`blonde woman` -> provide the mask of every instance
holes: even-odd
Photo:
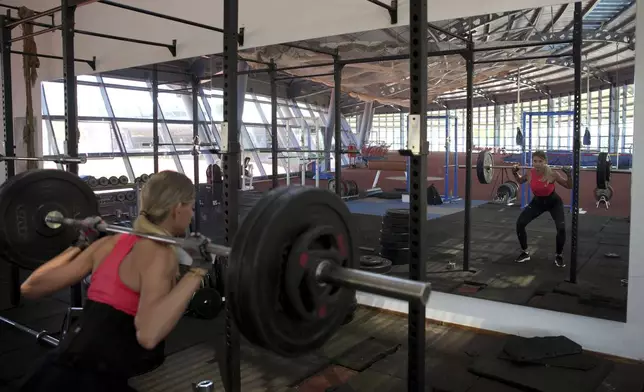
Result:
[[[531,260],[528,252],[526,226],[532,221],[545,212],[549,212],[555,223],[557,232],[556,241],[555,265],[562,268],[566,266],[563,257],[563,250],[566,238],[564,207],[562,199],[555,191],[555,183],[568,189],[572,188],[571,168],[567,167],[563,169],[566,179],[547,164],[547,157],[545,151],[536,151],[532,153],[533,167],[523,176],[519,175],[519,166],[515,165],[512,171],[516,181],[520,184],[528,182],[534,196],[527,207],[523,210],[518,219],[516,225],[517,234],[522,251],[515,261],[521,263]]]
[[[55,292],[78,282],[91,272],[91,283],[80,322],[70,329],[58,348],[49,356],[22,388],[23,391],[132,391],[127,382],[130,377],[147,372],[161,364],[164,359],[164,340],[183,315],[194,292],[200,287],[206,271],[194,267],[177,283],[178,266],[177,253],[170,246],[132,235],[122,234],[100,238],[85,248],[77,243],[32,273],[21,287],[24,297],[35,298]],[[195,196],[194,186],[189,178],[177,172],[163,171],[151,177],[142,190],[140,214],[134,224],[134,231],[183,237],[192,219]]]

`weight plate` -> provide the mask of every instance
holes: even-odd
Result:
[[[134,201],[136,197],[136,196],[135,192],[127,192],[125,195],[126,200],[130,201]]]
[[[208,320],[214,319],[219,313],[222,307],[222,298],[219,292],[213,288],[206,287],[200,289],[195,292],[189,306],[189,310],[194,313],[194,315],[200,318]]]
[[[0,189],[0,248],[4,259],[25,269],[34,270],[66,249],[79,235],[78,230],[68,226],[62,226],[53,230],[45,224],[44,219],[48,212],[59,211],[63,216],[78,219],[98,215],[98,201],[91,188],[77,176],[64,171],[48,169],[23,172],[9,179]]]
[[[600,201],[602,197],[606,200],[604,201],[609,201],[612,199],[614,191],[612,187],[611,186],[607,184],[605,189],[597,188],[595,188],[595,197],[596,201]]]
[[[116,195],[116,199],[120,202],[121,202],[125,201],[126,197],[124,193],[119,193]]]
[[[87,181],[87,184],[92,188],[94,188],[98,186],[98,180],[94,177],[90,176]]]
[[[114,176],[110,176],[108,180],[110,185],[117,185],[119,184],[119,180],[118,177]]]
[[[333,179],[329,179],[327,185],[327,189],[332,192],[335,193],[335,179],[331,178]]]
[[[149,175],[145,174],[142,174],[140,177],[140,181],[144,183],[148,181],[149,179]]]
[[[235,241],[231,250],[227,285],[235,282],[234,291],[229,289],[233,308],[237,308],[241,319],[236,319],[236,324],[247,339],[253,343],[284,356],[296,356],[320,348],[339,328],[350,310],[351,298],[356,295],[354,290],[335,287],[329,291],[306,293],[316,287],[326,287],[311,283],[318,256],[354,269],[358,261],[351,220],[351,213],[342,201],[326,190],[304,187],[289,187],[269,192],[248,215],[236,237],[242,241]],[[315,303],[320,305],[313,314],[317,316],[310,320],[298,314],[286,291],[293,292],[293,288],[287,289],[286,285],[292,284],[293,280],[285,281],[285,272],[298,266],[303,267],[301,283],[306,287],[300,298],[302,303]],[[316,232],[316,228],[325,228]]]
[[[388,260],[382,257],[374,255],[364,255],[360,257],[360,265],[361,267],[366,266],[375,266],[381,264],[382,264]]]
[[[347,196],[348,194],[348,186],[346,181],[345,180],[341,180],[341,196]]]
[[[359,189],[356,181],[352,180],[347,180],[348,194],[350,196],[355,196],[359,195]]]
[[[380,263],[372,265],[368,265],[362,264],[362,259],[360,269],[367,272],[382,274],[385,274],[391,271],[393,264],[391,260],[385,258],[379,257],[382,261]]]
[[[481,184],[489,184],[493,179],[494,172],[492,166],[494,161],[492,153],[488,150],[483,150],[478,154],[477,163],[476,170],[477,168],[477,178]]]
[[[118,178],[120,184],[123,185],[127,185],[129,182],[129,178],[127,176],[123,175]]]
[[[597,166],[596,170],[597,188],[602,189],[606,189],[607,184],[610,180],[611,172],[611,165],[610,156],[605,152],[599,152],[597,159]]]
[[[109,185],[109,181],[107,177],[100,177],[98,180],[98,184],[101,186],[105,186]]]

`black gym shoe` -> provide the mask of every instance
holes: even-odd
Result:
[[[555,266],[561,268],[566,267],[566,265],[565,263],[562,255],[556,255],[555,260]]]
[[[522,251],[522,252],[515,260],[515,262],[519,263],[523,263],[530,260],[530,256],[526,251]]]

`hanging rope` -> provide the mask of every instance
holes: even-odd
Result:
[[[32,90],[35,86],[38,78],[38,74],[37,70],[40,66],[40,62],[37,56],[37,46],[34,37],[28,37],[23,40],[23,51],[35,55],[23,55],[23,74],[25,83],[26,101],[25,125],[23,129],[23,142],[25,146],[27,157],[36,157],[35,144],[35,121],[32,94]],[[35,12],[23,6],[19,8],[18,13],[20,19],[26,18],[35,14]],[[28,36],[34,32],[34,26],[28,22],[21,25],[23,35]],[[34,161],[27,161],[27,170],[38,169],[38,164]]]

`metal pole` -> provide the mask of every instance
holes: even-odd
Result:
[[[0,14],[0,37],[2,45],[0,69],[2,76],[3,115],[4,135],[5,149],[4,153],[6,157],[11,157],[15,156],[15,151],[13,125],[12,79],[11,66],[11,42],[8,41],[11,36],[11,30],[7,25],[7,17]],[[12,306],[18,306],[20,302],[20,269],[16,264],[11,264],[10,289],[10,302]],[[7,180],[15,175],[15,164],[13,160],[5,161],[5,172]]]
[[[473,98],[474,56],[472,38],[472,34],[470,31],[469,38],[470,42],[467,43],[468,53],[466,57],[467,89],[466,108],[466,125],[465,134],[466,144],[465,148],[467,164],[471,164],[472,160],[473,126]],[[472,170],[466,170],[465,190],[464,225],[464,237],[463,268],[464,271],[469,271],[471,233],[471,206]]]
[[[224,173],[224,189],[228,189],[224,194],[224,216],[227,223],[227,229],[225,243],[230,246],[238,229],[240,164],[240,120],[238,116],[238,39],[239,5],[237,0],[224,0],[223,14],[224,24],[224,34],[223,45],[224,51],[223,64],[224,88],[223,107],[224,121],[221,126],[222,150],[222,161]],[[219,362],[225,390],[229,392],[241,392],[240,345],[239,331],[234,323],[232,306],[229,301],[225,301],[225,343],[224,360]],[[225,285],[225,297],[230,298],[231,285]],[[224,268],[227,268],[227,260]]]
[[[78,157],[78,146],[79,138],[77,104],[77,90],[74,57],[74,36],[75,14],[76,6],[72,6],[68,5],[68,0],[62,0],[61,16],[62,22],[62,39],[64,87],[65,101],[65,124],[67,155],[70,157]],[[72,307],[82,307],[82,289],[80,283],[71,286],[71,299],[70,303]],[[78,175],[78,163],[71,163],[67,165],[67,172]]]
[[[571,231],[571,249],[569,279],[571,283],[577,283],[577,247],[579,204],[579,188],[581,137],[581,96],[582,74],[582,3],[576,1],[574,11],[573,34],[574,86],[574,118],[573,141],[573,189]]]
[[[272,173],[272,188],[278,188],[278,140],[277,117],[277,96],[276,65],[271,59],[269,77],[270,75],[271,101],[271,151]]]
[[[335,185],[336,183],[335,192],[337,196],[342,196],[341,176],[342,164],[342,144],[341,131],[342,127],[341,116],[341,90],[342,70],[343,66],[339,62],[339,56],[334,56],[334,92],[335,96],[334,103],[335,106],[334,111],[334,118],[335,122],[334,129],[335,149],[334,153],[335,165]]]
[[[193,142],[198,143],[199,139],[199,111],[198,96],[199,82],[195,75],[192,78],[192,114],[193,136]],[[200,167],[199,163],[200,157],[199,144],[196,144],[192,149],[193,159],[193,174],[196,200],[199,200],[200,180],[199,175]],[[200,211],[201,207],[199,202],[196,202],[194,209],[194,229],[196,232],[200,232],[200,220],[201,216]]]
[[[427,131],[427,85],[428,81],[427,30],[427,0],[410,0],[409,53],[410,80],[413,81],[410,91],[410,107],[408,125],[408,147],[411,151],[408,174],[410,203],[409,268],[409,279],[420,282],[427,281],[426,270],[427,248],[425,244],[427,224],[427,156],[428,152]],[[419,302],[409,303],[408,324],[408,362],[407,391],[422,391],[427,389],[425,385],[426,373],[425,365],[426,307]]]
[[[153,121],[153,136],[152,140],[153,148],[153,163],[154,173],[159,173],[159,132],[158,123],[159,119],[158,112],[159,107],[158,102],[158,69],[156,64],[154,63],[152,73],[152,101],[153,109],[152,113]]]

